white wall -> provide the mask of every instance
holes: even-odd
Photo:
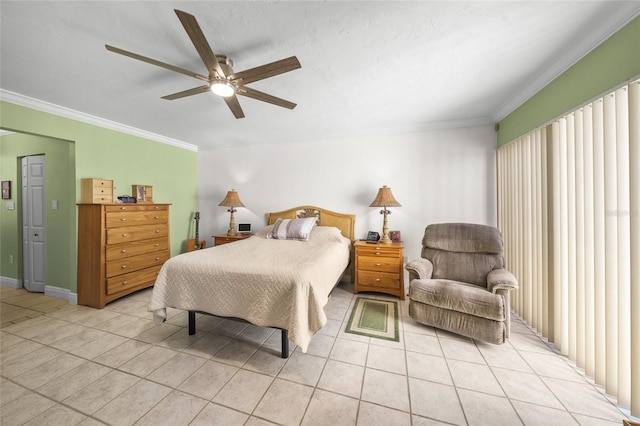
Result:
[[[472,128],[427,131],[419,133],[403,134],[223,149],[199,152],[200,237],[207,239],[207,246],[212,245],[211,235],[227,232],[230,216],[225,207],[218,206],[229,189],[236,189],[244,205],[235,215],[236,223],[250,222],[255,230],[264,226],[266,212],[283,210],[300,205],[313,205],[335,211],[356,215],[356,238],[364,238],[370,229],[381,233],[383,219],[378,208],[369,207],[381,185],[389,186],[402,207],[390,208],[389,229],[401,231],[408,260],[419,256],[424,229],[429,223],[459,221],[496,225],[495,161],[496,137],[492,125]]]

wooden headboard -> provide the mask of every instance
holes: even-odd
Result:
[[[355,222],[355,215],[339,213],[313,206],[301,206],[278,212],[267,213],[267,225],[273,225],[278,218],[287,219],[291,219],[311,217],[318,217],[318,225],[323,226],[332,226],[341,229],[342,235],[354,242]]]

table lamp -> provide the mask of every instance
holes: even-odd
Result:
[[[401,207],[401,204],[394,198],[390,188],[385,185],[380,188],[375,199],[370,205],[370,207],[384,207],[379,213],[384,215],[383,224],[383,229],[382,236],[380,243],[388,244],[393,242],[389,237],[389,232],[387,215],[391,213],[386,207]]]
[[[230,220],[229,229],[227,233],[228,236],[236,236],[237,234],[235,227],[234,212],[236,212],[235,207],[244,207],[244,205],[239,198],[237,191],[233,190],[228,191],[225,197],[219,204],[219,206],[224,206],[229,207],[228,211],[230,212]]]

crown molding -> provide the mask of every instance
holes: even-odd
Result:
[[[628,2],[629,12],[626,18],[620,21],[614,21],[615,17],[611,17],[603,16],[602,19],[611,21],[601,25],[605,28],[609,28],[608,32],[604,34],[586,34],[585,37],[575,44],[572,49],[565,54],[561,60],[557,61],[547,68],[519,92],[515,94],[493,114],[493,120],[498,123],[522,105],[537,93],[552,82],[594,50],[613,35],[624,27],[640,15],[640,4],[633,2]]]
[[[128,134],[184,149],[197,152],[199,147],[193,144],[167,137],[112,121],[47,102],[6,90],[0,88],[0,100],[47,113],[81,122]]]

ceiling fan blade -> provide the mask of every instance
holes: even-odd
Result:
[[[236,119],[244,118],[245,116],[243,111],[236,96],[234,95],[227,97],[223,97],[223,98],[227,105],[229,107]]]
[[[301,68],[301,65],[296,56],[293,56],[288,58],[277,61],[233,74],[229,77],[240,85],[244,85],[253,82],[264,79]]]
[[[282,107],[290,109],[294,109],[297,104],[288,101],[280,98],[275,97],[271,95],[243,86],[236,91],[237,94],[249,97],[258,100],[276,105]]]
[[[208,77],[185,69],[161,62],[138,54],[131,52],[109,45],[105,45],[106,49],[113,52],[132,58],[155,65],[169,70],[193,77],[204,81],[208,81]]]
[[[201,86],[169,95],[163,96],[162,99],[173,100],[202,93],[209,92],[211,87],[207,84],[208,85]]]
[[[217,59],[203,33],[195,17],[192,15],[176,9],[174,10],[202,60],[210,74],[214,69],[220,76],[225,77],[225,75]]]

